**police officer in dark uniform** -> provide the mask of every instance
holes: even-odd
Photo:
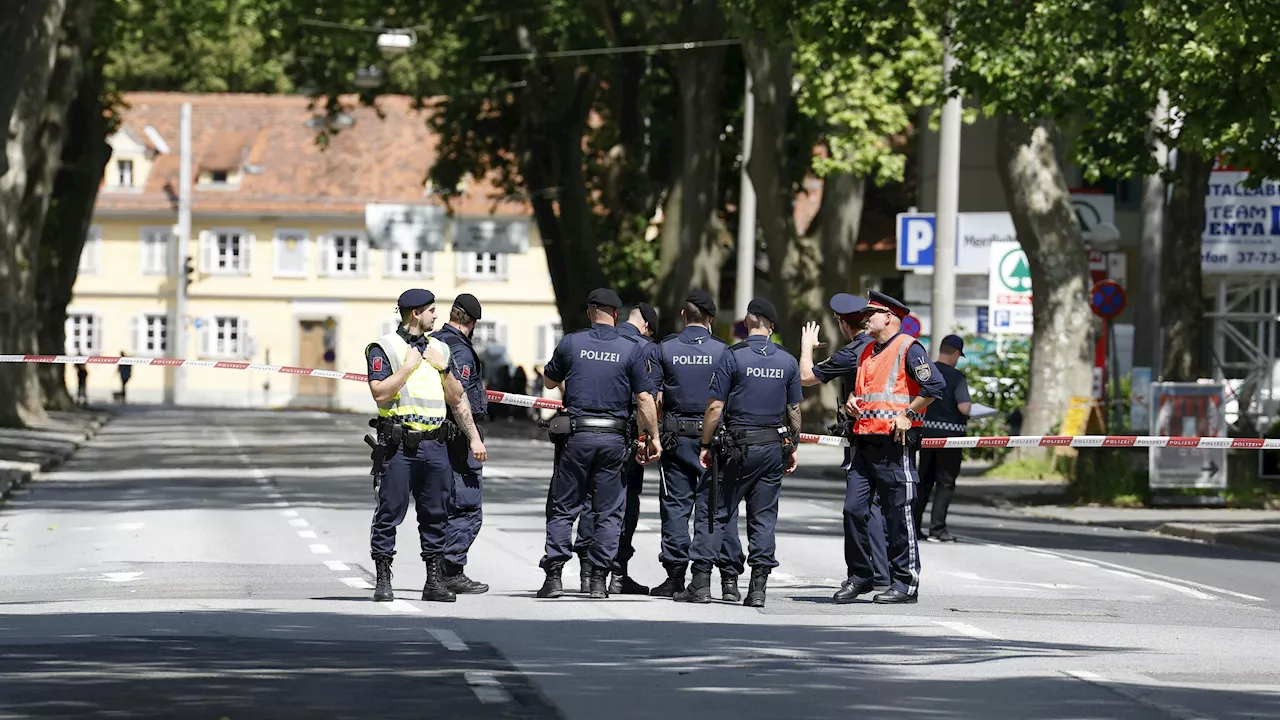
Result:
[[[397,527],[405,519],[410,495],[415,500],[422,555],[427,570],[422,600],[453,602],[457,596],[444,583],[443,570],[449,497],[453,476],[445,441],[450,433],[445,406],[452,409],[456,423],[469,442],[470,454],[481,463],[487,458],[486,449],[472,421],[471,407],[461,383],[449,369],[450,348],[443,341],[427,336],[434,326],[436,315],[434,294],[421,288],[405,291],[397,301],[402,323],[395,331],[383,335],[366,347],[368,383],[380,417],[370,423],[378,431],[373,454],[377,506],[371,527],[371,556],[378,572],[374,601],[394,600],[391,569]]]
[[[748,562],[753,570],[744,606],[764,607],[768,575],[777,565],[775,535],[782,476],[797,468],[796,450],[800,432],[802,391],[797,360],[770,339],[778,317],[776,309],[768,300],[754,299],[748,304],[746,320],[748,338],[724,351],[711,379],[711,399],[705,412],[700,461],[704,467],[711,467],[714,476],[722,466],[724,486],[718,494],[717,511],[709,542],[694,540],[694,572],[689,587],[672,599],[682,602],[710,603],[710,568],[718,550],[732,509],[745,499],[747,512]],[[705,527],[699,526],[695,533],[706,533]]]
[[[471,580],[464,572],[468,551],[478,535],[482,524],[482,464],[470,455],[466,438],[456,433],[447,443],[453,475],[453,485],[450,493],[444,559],[445,585],[457,594],[485,593],[489,585]],[[481,318],[482,308],[477,298],[470,294],[460,294],[454,299],[448,322],[431,336],[444,342],[450,349],[450,370],[462,384],[471,407],[473,424],[483,438],[481,424],[487,416],[487,397],[482,378],[482,368],[470,340],[476,323]],[[457,424],[451,409],[448,418]]]
[[[660,597],[672,597],[685,589],[685,580],[690,558],[690,519],[705,526],[709,522],[708,511],[710,472],[701,466],[699,457],[704,415],[709,400],[711,376],[729,344],[710,333],[717,307],[707,291],[695,289],[688,296],[682,314],[686,326],[681,332],[669,335],[658,344],[658,365],[663,377],[661,395],[663,454],[660,467],[660,508],[662,527],[660,560],[669,577],[649,594]],[[720,570],[723,600],[741,601],[737,578],[743,571],[745,562],[738,533],[738,508],[735,504],[731,511],[716,564]]]
[[[866,327],[874,342],[866,347],[859,358],[854,398],[846,405],[855,419],[853,431],[855,447],[844,511],[860,540],[846,545],[851,552],[850,576],[836,595],[848,601],[873,589],[873,562],[864,548],[869,547],[868,528],[872,492],[878,493],[886,524],[892,587],[872,597],[875,603],[913,603],[917,601],[920,566],[912,506],[918,482],[914,455],[927,407],[945,392],[941,377],[922,345],[914,337],[901,332],[901,322],[910,312],[900,301],[877,291],[869,292]]]
[[[830,298],[830,306],[837,318],[841,332],[849,342],[822,362],[815,365],[813,361],[813,349],[818,346],[818,338],[821,327],[817,322],[807,323],[802,332],[800,361],[801,383],[806,387],[827,383],[836,378],[840,379],[839,411],[833,432],[850,440],[850,446],[845,449],[842,467],[846,472],[847,484],[851,475],[853,449],[851,432],[853,424],[842,407],[853,392],[859,358],[863,350],[873,341],[864,329],[867,300],[847,293],[839,293]],[[868,525],[868,533],[864,536],[855,531],[849,518],[844,518],[845,559],[851,577],[853,558],[849,543],[861,541],[869,544],[863,551],[872,557],[875,571],[874,586],[877,591],[887,590],[890,586],[886,537],[881,509],[878,500],[873,497]],[[848,583],[835,600],[839,603],[853,600],[845,591]]]
[[[625,507],[624,466],[627,461],[652,462],[661,456],[652,374],[647,362],[647,350],[636,339],[619,334],[615,326],[621,301],[613,290],[597,289],[588,294],[588,315],[592,327],[565,335],[544,369],[546,388],[564,387],[564,414],[551,420],[550,431],[557,444],[555,467],[547,501],[546,552],[539,565],[546,571],[546,580],[536,596],[545,599],[563,596],[561,574],[564,563],[571,557],[572,523],[576,515],[595,515],[595,529],[590,548],[589,588],[592,599],[609,597],[607,577],[617,557]],[[637,397],[639,418],[647,436],[634,461],[630,438],[634,425],[629,421],[632,396]],[[583,496],[592,495],[591,513],[583,512]]]
[[[630,594],[647,595],[650,589],[628,576],[628,565],[635,552],[633,541],[639,518],[645,466],[637,462],[624,463],[624,482],[626,489],[626,502],[620,544],[609,587],[609,594]],[[657,329],[658,318],[656,310],[650,304],[641,302],[632,307],[627,321],[616,326],[620,335],[634,339],[645,349],[647,366],[651,371],[655,395],[661,383],[661,374],[656,361],[656,345],[651,338]],[[593,513],[584,512],[579,519],[575,552],[580,558],[582,579],[588,577],[590,546],[596,519]],[[631,403],[631,421],[636,424],[636,402]],[[582,587],[582,592],[589,592],[589,587]]]
[[[923,436],[930,438],[962,437],[967,434],[967,424],[971,410],[971,398],[965,375],[956,368],[960,357],[964,357],[964,341],[956,335],[948,335],[942,339],[935,365],[940,372],[947,391],[931,405],[923,425]],[[923,538],[933,542],[955,542],[946,526],[946,518],[963,460],[963,450],[959,448],[932,448],[920,450],[920,491],[913,508],[917,528],[923,528],[923,512],[936,485],[931,514],[930,533]]]

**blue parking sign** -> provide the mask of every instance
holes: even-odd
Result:
[[[936,229],[935,215],[931,213],[899,213],[897,217],[897,248],[896,267],[900,270],[912,270],[918,268],[933,266],[933,252]]]

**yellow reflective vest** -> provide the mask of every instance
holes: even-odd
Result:
[[[447,417],[444,384],[450,356],[450,349],[443,341],[427,336],[429,347],[436,349],[445,359],[446,370],[440,371],[424,360],[410,375],[397,394],[385,403],[378,403],[378,413],[380,417],[393,419],[412,430],[429,431],[439,428]],[[366,355],[372,347],[378,346],[387,354],[393,374],[401,367],[411,346],[395,331],[380,337],[366,347]]]

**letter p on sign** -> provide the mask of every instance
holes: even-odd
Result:
[[[914,218],[905,220],[905,240],[907,265],[932,265],[932,250],[934,243],[934,226],[932,219],[920,218]]]

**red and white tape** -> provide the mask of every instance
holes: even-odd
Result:
[[[926,438],[921,441],[924,448],[955,448],[966,449],[990,447],[1007,448],[1025,447],[1122,448],[1242,449],[1251,450],[1280,450],[1280,439],[1208,437],[1086,435],[1082,436],[1038,436]],[[0,363],[30,363],[130,365],[182,366],[240,370],[250,370],[363,382],[368,380],[367,374],[231,361],[207,361],[167,358],[45,355],[0,355]],[[562,407],[561,401],[519,394],[487,390],[488,402],[523,407],[554,410]],[[799,442],[832,446],[849,446],[848,440],[842,437],[802,433]]]

